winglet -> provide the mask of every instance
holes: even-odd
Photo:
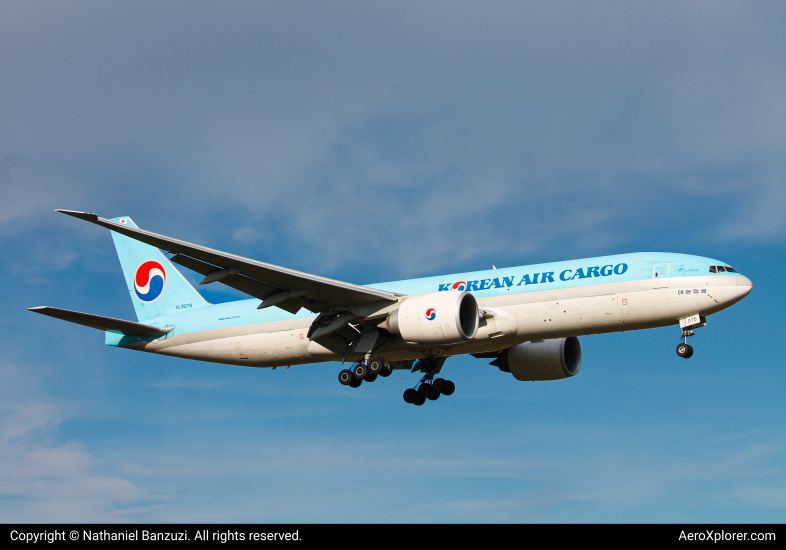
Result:
[[[74,217],[95,223],[99,220],[97,214],[86,212],[73,211],[69,210],[60,209],[56,209],[55,211],[61,213]]]

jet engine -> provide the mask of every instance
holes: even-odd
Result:
[[[491,364],[497,366],[503,371],[512,373],[517,380],[526,381],[541,381],[562,379],[574,376],[579,370],[582,356],[580,343],[576,336],[564,338],[525,342],[504,350],[500,354]]]
[[[467,292],[441,291],[412,296],[405,300],[398,309],[391,313],[380,326],[393,334],[400,335],[405,342],[424,344],[455,344],[475,338],[479,324],[479,315],[477,303],[473,295]]]

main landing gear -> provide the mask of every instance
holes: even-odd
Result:
[[[441,378],[431,381],[434,376],[427,373],[414,388],[409,388],[404,392],[403,397],[405,402],[419,406],[423,405],[427,399],[432,400],[437,400],[442,395],[448,396],[454,393],[455,389],[455,384],[451,381]]]
[[[438,399],[442,395],[452,395],[455,390],[455,383],[441,378],[433,379],[439,373],[447,357],[428,357],[420,360],[413,368],[413,372],[419,369],[424,375],[415,387],[405,390],[403,397],[405,402],[419,406],[423,405],[427,399],[433,401]]]
[[[677,346],[676,351],[679,356],[686,359],[691,357],[694,352],[693,347],[687,343],[687,338],[696,334],[693,330],[683,330],[682,335],[682,342]]]
[[[364,363],[357,363],[352,370],[347,369],[341,370],[338,377],[340,384],[356,388],[360,386],[363,381],[370,383],[376,380],[378,376],[385,377],[389,376],[392,372],[392,368],[389,363],[380,359],[374,359]]]
[[[455,392],[455,384],[451,381],[441,378],[433,379],[439,373],[446,357],[421,359],[412,372],[419,368],[424,375],[415,387],[407,389],[403,395],[405,402],[419,406],[423,405],[428,400],[436,400],[442,395],[450,396]],[[338,379],[341,384],[355,388],[359,387],[364,382],[374,382],[378,376],[387,377],[392,373],[392,365],[381,359],[366,359],[354,365],[353,369],[344,369],[339,372]]]

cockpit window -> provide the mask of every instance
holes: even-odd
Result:
[[[723,272],[737,273],[735,269],[729,266],[710,266],[709,268],[709,272],[712,273],[725,273]]]
[[[717,266],[710,266],[709,268],[709,272],[712,273],[717,273]]]
[[[729,272],[733,273],[737,273],[735,269],[729,266],[726,266],[726,271]]]

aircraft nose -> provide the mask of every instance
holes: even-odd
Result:
[[[743,298],[749,294],[752,290],[753,285],[751,280],[744,276],[738,276],[737,279],[737,292],[739,297]]]

